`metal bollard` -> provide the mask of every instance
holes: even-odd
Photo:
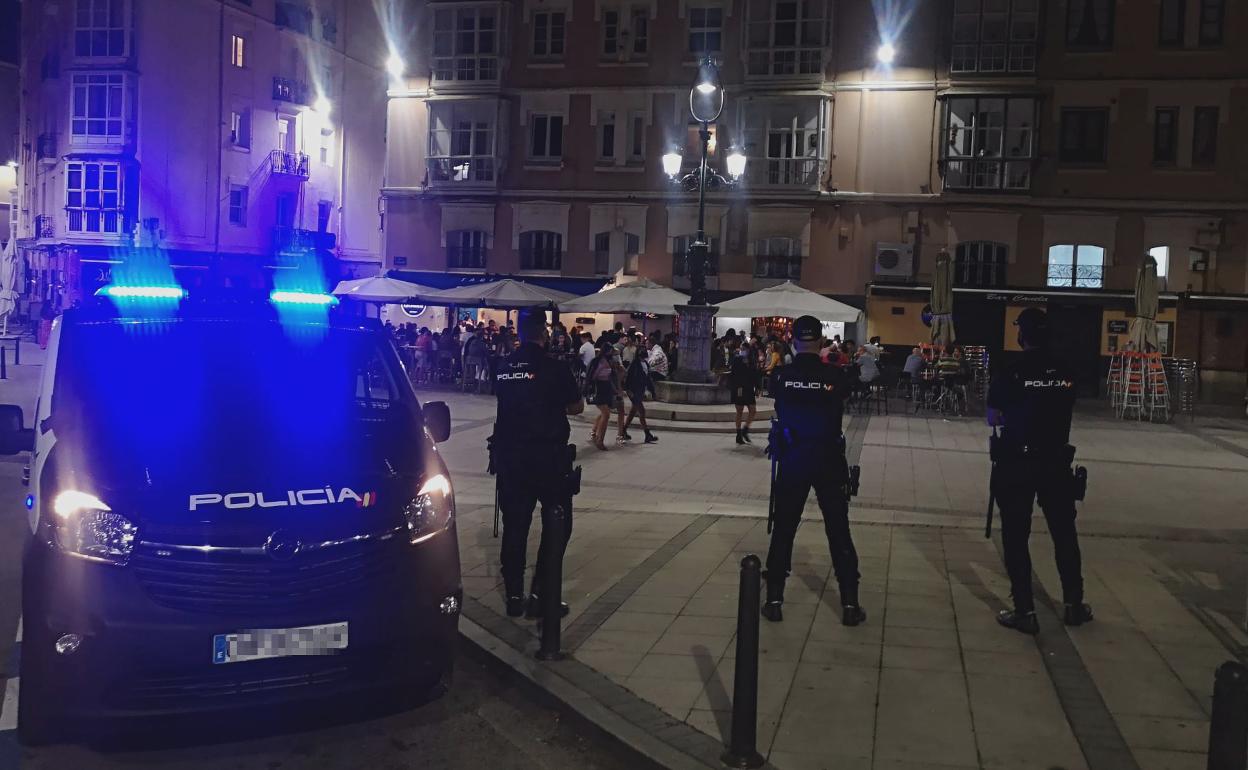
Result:
[[[1216,669],[1210,728],[1207,770],[1244,770],[1248,765],[1248,668],[1236,661],[1227,661]]]
[[[737,768],[756,768],[762,766],[765,760],[757,750],[757,718],[761,575],[761,561],[756,555],[750,554],[741,561],[734,689],[731,730],[728,747],[720,760],[727,766]]]
[[[542,621],[540,648],[536,654],[537,659],[545,661],[561,661],[564,656],[561,652],[561,598],[562,564],[565,543],[564,532],[564,511],[562,507],[556,507],[544,516],[541,547],[543,551],[543,565],[541,607]]]

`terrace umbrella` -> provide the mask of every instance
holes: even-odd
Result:
[[[620,285],[586,296],[561,303],[559,307],[560,312],[577,313],[640,313],[667,316],[676,315],[676,306],[688,304],[689,296],[643,278],[636,281]]]
[[[1131,323],[1129,331],[1129,340],[1137,351],[1146,352],[1159,350],[1158,329],[1156,318],[1159,304],[1157,264],[1152,255],[1145,255],[1138,272],[1135,290],[1135,317]]]
[[[16,248],[16,239],[10,239],[5,248],[0,254],[0,315],[3,319],[3,330],[7,335],[7,326],[9,317],[16,308],[19,294],[18,287],[20,280],[20,270]]]
[[[560,304],[574,299],[576,295],[510,279],[466,285],[420,295],[421,299],[432,304],[451,305],[508,310],[523,308],[557,309]]]
[[[384,276],[342,281],[335,287],[332,293],[336,296],[361,301],[383,304],[399,303],[439,293],[436,289],[418,284],[399,280]]]
[[[930,293],[930,304],[932,316],[931,325],[931,344],[946,347],[952,344],[956,338],[953,321],[953,264],[948,251],[942,250],[938,255]]]
[[[728,317],[750,318],[773,317],[797,318],[803,315],[811,315],[825,322],[858,323],[860,316],[859,309],[801,287],[789,281],[718,304],[718,314]]]

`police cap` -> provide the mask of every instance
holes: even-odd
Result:
[[[794,339],[807,342],[816,341],[822,338],[823,334],[822,323],[815,317],[809,315],[805,315],[796,319],[793,324],[792,329]]]
[[[1028,307],[1021,312],[1014,322],[1014,325],[1025,331],[1046,331],[1048,328],[1048,321],[1046,312],[1040,308]]]

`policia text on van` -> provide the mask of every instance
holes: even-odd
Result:
[[[385,689],[422,693],[438,688],[451,667],[462,593],[450,476],[434,445],[449,436],[450,414],[443,403],[420,405],[381,327],[359,319],[334,319],[324,307],[293,313],[267,302],[174,299],[104,301],[67,313],[54,325],[32,430],[24,427],[18,407],[0,406],[0,451],[33,450],[29,521],[32,534],[23,563],[24,630],[18,736],[28,744],[56,740],[107,719],[225,711]]]

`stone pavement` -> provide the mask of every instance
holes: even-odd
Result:
[[[1248,427],[1242,422],[1206,419],[1165,426],[1116,422],[1093,412],[1078,417],[1074,438],[1091,473],[1091,492],[1081,511],[1087,592],[1098,618],[1089,626],[1066,630],[1049,607],[1060,591],[1042,518],[1037,517],[1033,542],[1043,631],[1034,639],[999,629],[992,617],[1009,599],[996,541],[985,541],[982,531],[988,467],[982,423],[969,418],[951,421],[911,416],[856,416],[846,422],[852,449],[862,465],[862,493],[850,510],[863,571],[862,602],[871,617],[863,627],[844,629],[822,527],[811,521],[799,531],[782,624],[761,624],[759,750],[778,768],[986,768],[1192,770],[1203,768],[1214,667],[1246,652],[1245,588],[1248,583]],[[739,562],[747,553],[766,553],[767,464],[760,446],[737,447],[730,436],[665,432],[657,445],[594,451],[576,426],[585,478],[565,567],[565,599],[573,605],[563,638],[569,661],[536,665],[539,676],[578,684],[584,700],[677,749],[694,766],[712,764],[728,730],[735,661],[735,623]],[[504,618],[492,521],[493,481],[483,473],[494,404],[489,397],[451,396],[456,435],[442,447],[456,482],[467,618],[509,647],[529,653],[537,647],[533,625]],[[818,518],[812,498],[804,517]]]

